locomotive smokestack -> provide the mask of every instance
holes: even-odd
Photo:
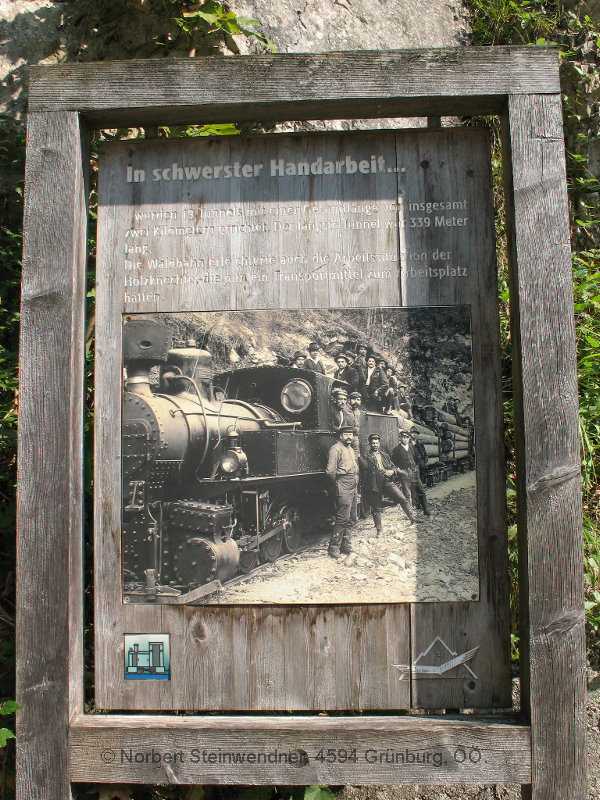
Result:
[[[126,387],[128,392],[141,395],[151,395],[149,372],[152,364],[146,364],[142,362],[136,362],[135,365],[130,365],[127,369],[127,374]]]

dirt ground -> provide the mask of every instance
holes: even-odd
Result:
[[[383,512],[383,534],[377,537],[371,516],[359,521],[353,532],[352,553],[336,562],[327,555],[327,536],[311,550],[293,555],[261,568],[260,573],[211,597],[210,602],[230,604],[259,603],[296,603],[300,604],[429,601],[477,600],[479,588],[477,554],[475,474],[473,470],[438,484],[427,491],[432,516],[428,518],[419,510],[416,524],[412,526],[400,506],[391,506]]]
[[[588,726],[588,800],[598,800],[600,796],[600,673],[588,668],[587,722]]]

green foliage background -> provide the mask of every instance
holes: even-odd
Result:
[[[599,65],[600,39],[600,16],[597,4],[584,2],[545,2],[537,0],[465,0],[470,12],[474,45],[528,44],[533,45],[557,44],[560,53],[564,124],[573,255],[574,311],[577,335],[577,345],[583,499],[584,503],[583,540],[586,589],[586,617],[588,637],[588,661],[599,668],[600,616],[600,492],[598,484],[598,470],[600,466],[600,226],[598,214],[600,207],[600,181],[589,169],[590,145],[599,138],[600,122],[598,103],[600,96]],[[504,204],[502,195],[501,152],[497,123],[490,120],[494,135],[493,171],[496,199],[496,227],[498,251],[507,458],[507,498],[509,510],[509,552],[511,587],[511,615],[514,657],[518,657],[518,587],[516,541],[516,496],[514,490],[514,445],[512,431],[511,345],[508,320],[509,306]]]
[[[574,308],[577,331],[580,422],[584,509],[582,544],[584,551],[589,662],[600,668],[600,490],[597,482],[600,460],[600,227],[598,219],[600,188],[598,177],[590,171],[589,158],[591,144],[598,140],[600,128],[599,91],[600,13],[594,0],[584,1],[544,2],[540,0],[467,0],[475,45],[556,43],[560,49],[573,251]],[[10,722],[15,705],[2,699],[14,696],[14,619],[16,432],[18,413],[17,368],[23,202],[24,131],[10,119],[0,120],[0,174],[6,176],[0,190],[0,714]],[[250,38],[263,50],[274,49],[255,21],[240,17],[223,4],[193,0],[117,0],[118,11],[148,26],[148,7],[159,9],[151,22],[161,29],[152,30],[151,45],[167,55],[177,54],[188,57],[217,50],[236,51],[235,36]],[[510,515],[509,541],[512,594],[511,614],[514,656],[518,657],[518,596],[513,438],[512,434],[511,349],[508,321],[507,257],[501,171],[501,149],[495,119],[486,120],[495,134],[493,165],[495,183],[505,407],[507,470],[507,497]],[[293,788],[289,787],[264,787],[260,789],[107,787],[98,790],[100,800],[114,797],[204,799],[268,800],[275,797],[311,800],[331,800],[331,791],[326,787]],[[13,796],[14,781],[9,727],[0,729],[0,768],[0,800]],[[161,135],[235,134],[239,131],[231,125],[161,131]],[[88,329],[88,364],[90,375],[93,368],[92,325]],[[94,241],[90,240],[90,276],[94,266]],[[91,434],[91,407],[87,408],[86,433]],[[91,486],[91,462],[86,463],[86,482]],[[465,124],[481,124],[482,120],[465,120]]]

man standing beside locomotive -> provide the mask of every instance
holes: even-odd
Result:
[[[334,526],[330,538],[328,552],[329,556],[335,559],[339,558],[341,554],[349,554],[351,550],[351,531],[357,521],[358,477],[358,464],[355,452],[352,447],[353,435],[353,427],[344,425],[339,432],[339,441],[332,446],[329,452],[326,473],[334,493],[336,514]]]
[[[398,472],[387,453],[380,450],[380,434],[372,433],[368,438],[370,446],[370,451],[366,457],[360,459],[360,464],[363,470],[362,489],[363,495],[370,506],[376,530],[378,537],[382,532],[382,500],[385,495],[399,503],[412,525],[416,520],[403,494],[391,480]]]
[[[350,412],[350,408],[348,405],[348,396],[346,390],[339,387],[333,390],[331,396],[331,427],[334,432],[339,433],[342,427],[353,425],[353,417]]]
[[[391,460],[398,468],[404,494],[410,504],[414,494],[416,498],[416,504],[421,506],[426,517],[430,517],[431,513],[429,509],[425,489],[420,479],[419,457],[410,439],[410,435],[407,431],[399,430],[400,443],[392,452]]]

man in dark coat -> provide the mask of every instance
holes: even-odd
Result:
[[[399,503],[412,525],[416,521],[409,504],[402,493],[391,480],[398,471],[394,466],[388,454],[380,449],[380,434],[372,433],[369,437],[370,451],[367,456],[359,458],[362,471],[362,491],[363,495],[370,506],[377,534],[380,535],[382,531],[382,521],[381,516],[383,505],[382,500],[385,495]]]
[[[381,393],[388,388],[388,382],[384,373],[377,367],[375,357],[370,355],[367,361],[367,376],[365,381],[365,385],[362,391],[363,398],[369,410],[381,411]]]
[[[331,399],[331,412],[330,416],[331,424],[331,429],[337,433],[344,427],[349,426],[353,427],[354,423],[354,418],[350,411],[348,404],[348,396],[346,391],[340,387],[332,390]]]
[[[355,369],[349,365],[348,361],[349,361],[348,357],[345,353],[341,352],[335,358],[337,369],[333,376],[335,380],[343,381],[347,383],[350,391],[354,391],[358,389],[359,383],[359,376]]]
[[[358,463],[352,446],[353,430],[350,425],[339,429],[339,441],[334,444],[329,451],[326,472],[334,497],[336,515],[333,529],[330,538],[328,552],[329,556],[335,559],[340,558],[340,554],[349,554],[351,550],[351,531],[357,521],[358,479]]]
[[[324,366],[322,362],[318,357],[319,347],[316,342],[310,342],[308,349],[309,355],[304,364],[304,368],[313,371],[325,374]]]
[[[424,482],[425,470],[428,461],[428,455],[425,446],[417,437],[415,433],[411,431],[410,438],[410,442],[414,449],[414,456],[418,466],[421,482]],[[416,505],[417,501],[415,492],[412,492],[413,504]]]
[[[420,477],[419,463],[420,459],[410,439],[410,434],[406,431],[400,430],[400,444],[392,452],[391,459],[393,463],[399,470],[399,475],[405,497],[410,503],[413,493],[416,497],[416,505],[422,507],[425,516],[430,517],[431,513],[429,509],[425,490]]]
[[[394,407],[395,395],[394,388],[390,382],[390,376],[393,371],[388,365],[386,359],[380,358],[377,365],[383,377],[384,383],[383,383],[379,393],[379,397],[381,404],[381,409],[383,413],[390,413]]]
[[[397,398],[398,409],[405,412],[411,419],[412,416],[412,401],[406,384],[398,383]]]
[[[362,342],[358,342],[356,346],[357,355],[354,366],[356,369],[366,373],[367,366],[366,365],[368,347]]]
[[[349,409],[346,415],[349,423],[353,425],[353,442],[352,446],[358,458],[360,455],[360,430],[363,414],[363,410],[361,406],[362,397],[359,391],[355,391],[350,394],[348,402]]]

